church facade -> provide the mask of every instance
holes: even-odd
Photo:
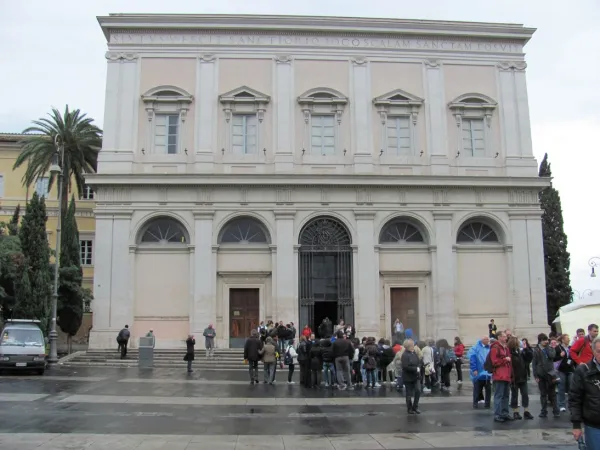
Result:
[[[360,336],[390,337],[397,317],[420,338],[462,337],[468,344],[487,332],[489,319],[528,338],[547,328],[542,231],[538,192],[547,182],[538,178],[531,140],[523,47],[535,31],[522,25],[325,17],[116,14],[98,18],[108,44],[104,138],[97,173],[85,179],[96,191],[96,242],[93,313],[90,348],[113,348],[117,332],[128,323],[134,340],[153,328],[158,348],[181,348],[188,334],[199,336],[208,324],[216,326],[218,347],[239,347],[259,321],[275,320],[316,327],[324,317],[354,324]]]

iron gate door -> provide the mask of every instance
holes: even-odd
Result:
[[[308,223],[301,232],[299,242],[299,298],[300,324],[313,324],[315,302],[337,302],[338,317],[333,319],[334,323],[341,318],[346,322],[354,324],[354,316],[352,266],[353,254],[350,235],[345,226],[337,220],[329,217],[319,217]]]

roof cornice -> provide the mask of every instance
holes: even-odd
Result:
[[[112,14],[97,17],[107,39],[112,29],[129,30],[141,29],[148,30],[201,30],[288,31],[292,30],[315,33],[335,33],[346,32],[368,34],[439,36],[474,37],[492,39],[506,39],[522,41],[524,45],[537,30],[525,27],[521,24],[422,20],[375,18],[306,16],[256,15],[203,15],[169,14]]]

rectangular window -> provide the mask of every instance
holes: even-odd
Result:
[[[94,192],[91,187],[86,185],[84,188],[81,199],[82,198],[84,200],[93,200],[94,198]]]
[[[412,154],[411,142],[410,117],[406,116],[399,116],[397,117],[388,117],[386,127],[387,125],[387,154],[391,156],[403,156]]]
[[[179,116],[175,114],[163,114],[155,116],[155,129],[154,152],[158,154],[178,154],[178,142],[179,120]]]
[[[45,177],[41,177],[43,178],[39,178],[36,182],[35,188],[35,192],[41,197],[47,197],[48,192],[49,178]]]
[[[81,265],[93,265],[93,240],[80,240],[80,249]]]
[[[233,115],[232,144],[232,150],[234,154],[257,154],[257,115],[241,115],[237,114]]]
[[[311,153],[314,155],[335,155],[335,117],[332,115],[313,115],[311,118]]]
[[[485,156],[484,122],[484,119],[462,119],[462,126],[463,150],[466,154],[466,156],[481,157]]]

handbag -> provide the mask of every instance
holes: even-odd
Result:
[[[548,374],[553,383],[558,383],[560,380],[559,372],[556,369],[552,369]]]

